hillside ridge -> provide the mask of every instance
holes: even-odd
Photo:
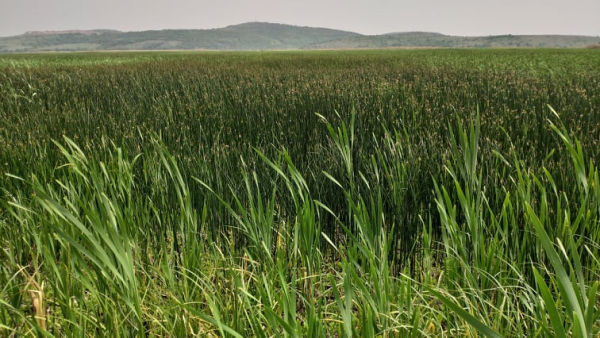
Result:
[[[507,35],[472,37],[453,36],[432,32],[396,32],[378,35],[363,35],[358,33],[335,29],[262,22],[248,22],[214,29],[168,29],[124,32],[110,29],[53,31],[34,31],[15,36],[0,38],[0,53],[17,53],[59,51],[143,50],[295,50],[318,49],[362,49],[422,47],[468,48],[505,47],[537,47],[550,48],[591,46],[600,44],[600,37],[559,35]]]

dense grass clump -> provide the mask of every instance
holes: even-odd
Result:
[[[595,336],[599,331],[600,180],[596,166],[600,157],[600,54],[593,50],[433,50],[405,51],[238,53],[161,53],[14,55],[0,57],[0,167],[0,261],[0,335],[16,334],[150,336],[450,336]]]

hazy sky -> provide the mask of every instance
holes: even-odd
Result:
[[[454,35],[544,34],[559,34],[600,35],[600,0],[375,0],[211,0],[48,0],[0,0],[0,36],[8,36],[36,30],[113,29],[124,31],[134,31],[154,29],[196,29],[217,28],[250,21],[258,21],[340,29],[366,34],[377,34],[408,31],[428,31]]]

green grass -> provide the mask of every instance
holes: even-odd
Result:
[[[409,337],[432,336],[564,336],[593,337],[599,334],[600,181],[596,165],[600,156],[600,54],[593,50],[408,51],[239,53],[147,53],[12,55],[0,57],[0,240],[0,335],[57,336],[109,335],[114,336],[322,336]]]

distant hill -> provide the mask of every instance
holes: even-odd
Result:
[[[422,47],[457,48],[482,48],[505,47],[553,48],[574,48],[592,46],[600,44],[600,37],[560,35],[506,35],[473,37],[451,36],[437,33],[419,32],[409,32],[407,33],[393,33],[381,35],[369,36],[356,36],[307,46],[308,49],[344,49]]]
[[[361,35],[356,33],[322,28],[302,27],[278,24],[253,22],[216,29],[204,30],[169,30],[130,32],[124,32],[105,30],[82,31],[44,32],[30,32],[19,36],[0,38],[0,52],[28,52],[63,51],[120,50],[170,50],[174,49],[191,50],[201,49],[210,50],[277,50],[300,49],[334,40],[342,39]]]
[[[415,47],[449,47],[456,48],[469,47],[473,48],[492,47],[581,47],[600,44],[600,37],[578,36],[543,35],[535,36],[515,36],[511,35],[480,37],[459,37],[427,32],[393,33],[381,35],[367,36],[356,33],[331,29],[307,27],[268,23],[252,22],[222,28],[206,30],[169,30],[130,32],[123,32],[112,30],[85,30],[28,32],[18,36],[0,38],[0,53],[15,52],[122,50],[278,50],[323,49],[390,48]]]

